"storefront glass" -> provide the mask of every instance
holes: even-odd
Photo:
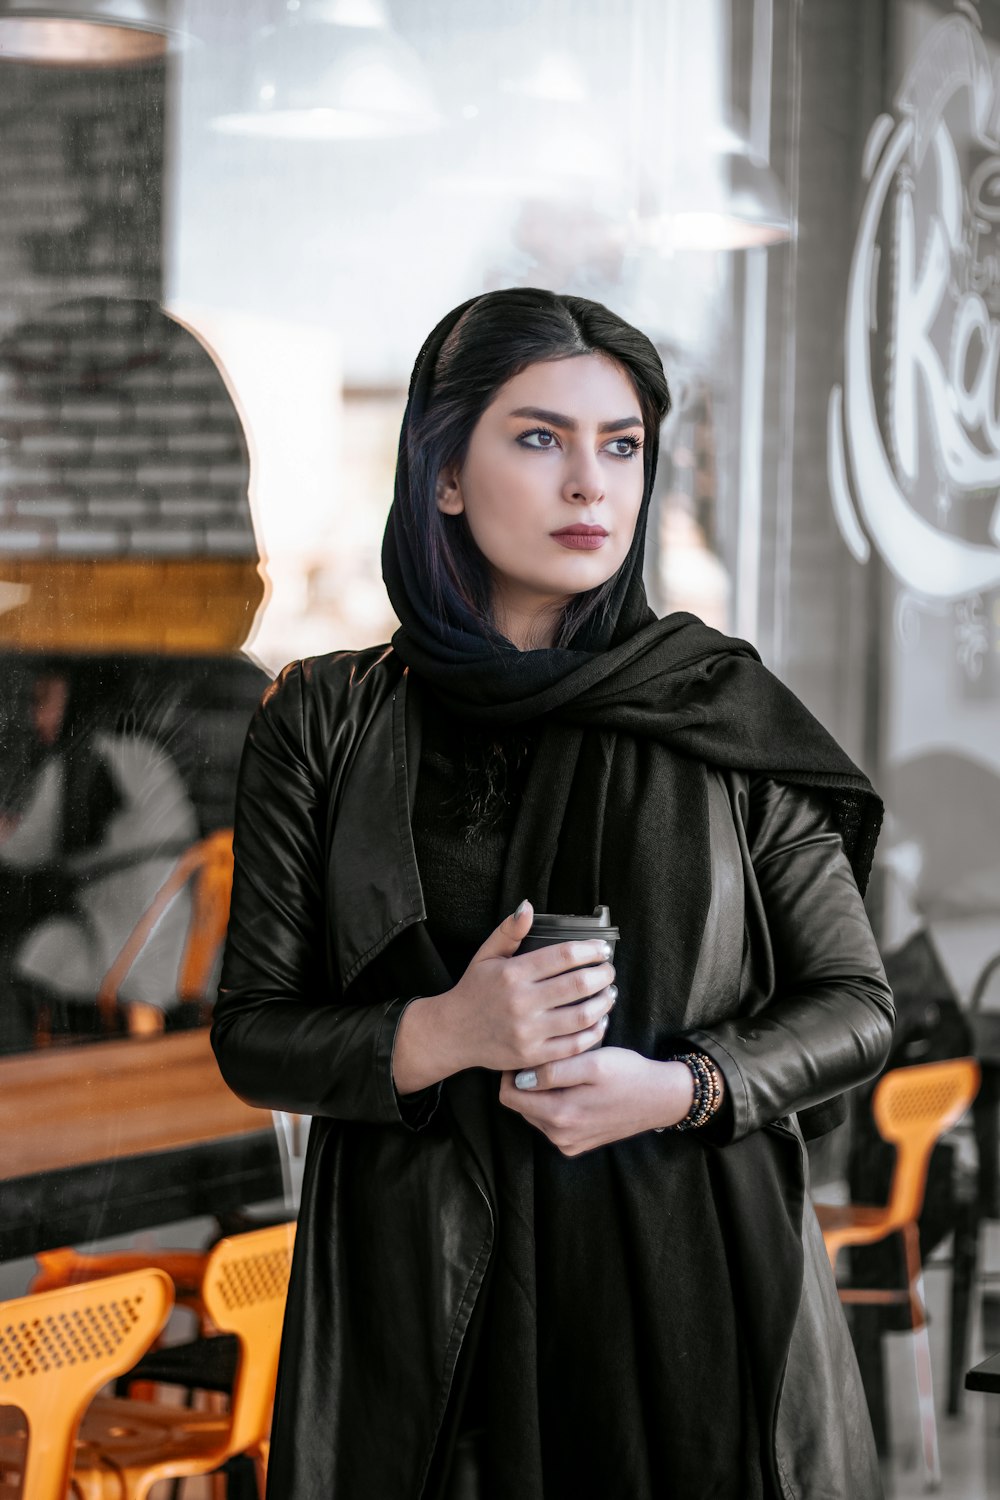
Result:
[[[228,1099],[205,1126],[179,1119],[154,1053],[145,1053],[128,1130],[90,1105],[94,1087],[117,1089],[124,1047],[172,1048],[195,1093],[221,1087],[206,1043],[222,935],[211,872],[225,876],[236,769],[249,715],[270,677],[294,657],[388,641],[396,625],[381,580],[380,549],[410,368],[423,337],[447,309],[480,290],[525,284],[597,298],[643,329],[660,349],[675,404],[664,426],[646,563],[647,594],[658,614],[688,609],[725,632],[747,637],[876,781],[888,810],[869,907],[885,955],[899,961],[900,1064],[940,1045],[926,1006],[952,1007],[986,1070],[1000,995],[1000,510],[1000,242],[1000,3],[840,0],[189,0],[173,6],[165,54],[28,59],[0,32],[0,650],[5,668],[0,706],[0,1071],[22,1124],[8,1135],[4,1172],[14,1206],[0,1235],[4,1292],[24,1290],[32,1251],[65,1242],[185,1240],[210,1213],[288,1190],[288,1143]],[[944,1215],[926,1238],[945,1250],[955,1202],[990,1188],[967,1128],[937,1165]],[[811,1148],[815,1183],[848,1192],[848,1129]],[[889,1394],[905,1440],[912,1406],[896,1363]]]

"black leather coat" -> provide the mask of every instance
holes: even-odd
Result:
[[[397,1097],[390,1068],[396,1026],[412,996],[441,992],[453,983],[430,944],[410,827],[419,750],[420,689],[388,645],[293,662],[268,689],[249,729],[238,791],[232,909],[212,1041],[224,1078],[249,1103],[313,1115],[282,1345],[268,1487],[269,1500],[417,1500],[436,1440],[461,1342],[492,1251],[495,1210],[489,1184],[447,1105],[462,1075],[409,1100]],[[714,891],[685,1034],[719,1061],[734,1104],[732,1140],[717,1149],[758,1175],[747,1200],[755,1217],[734,1252],[745,1261],[750,1310],[782,1295],[762,1252],[770,1222],[792,1223],[805,1259],[801,1299],[767,1349],[774,1378],[773,1471],[785,1500],[878,1500],[883,1491],[852,1345],[808,1192],[808,1158],[797,1113],[878,1073],[889,1051],[894,1019],[892,996],[841,842],[809,796],[775,782],[719,770],[709,778]],[[777,991],[775,954],[780,943],[783,987]]]

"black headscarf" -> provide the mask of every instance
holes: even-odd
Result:
[[[391,644],[408,669],[456,714],[484,724],[533,723],[538,739],[507,851],[497,921],[526,895],[539,911],[587,913],[606,903],[622,932],[615,959],[619,997],[605,1041],[655,1058],[671,1054],[685,1030],[698,1024],[688,1005],[712,891],[708,814],[710,768],[740,768],[821,789],[831,798],[858,886],[866,886],[883,807],[870,782],[794,694],[767,670],[749,642],[724,636],[687,612],[656,619],[641,582],[644,540],[657,456],[657,433],[645,433],[643,505],[605,618],[595,617],[567,649],[498,649],[467,621],[440,622],[429,607],[430,583],[410,531],[421,514],[410,493],[410,432],[433,396],[437,353],[473,297],[442,318],[423,345],[413,371],[400,439],[395,496],[383,539],[383,576],[400,624]],[[534,1500],[573,1492],[569,1474],[554,1479],[549,1443],[564,1386],[586,1404],[592,1381],[611,1377],[610,1412],[587,1418],[593,1444],[581,1493],[625,1493],[644,1500],[690,1472],[706,1477],[693,1423],[672,1425],[679,1401],[713,1401],[711,1388],[678,1390],[662,1348],[686,1295],[722,1305],[705,1256],[665,1248],[665,1167],[685,1209],[709,1227],[724,1222],[734,1284],[747,1295],[746,1328],[768,1480],[773,1413],[802,1278],[800,1163],[782,1166],[760,1131],[726,1147],[695,1143],[689,1135],[643,1135],[573,1159],[564,1158],[517,1114],[495,1107],[496,1084],[473,1072],[448,1080],[451,1110],[491,1179],[500,1211],[493,1261],[493,1322],[486,1335],[490,1386],[503,1411],[506,1436],[490,1453],[498,1490]],[[595,1255],[607,1328],[590,1326],[573,1341],[574,1307],[593,1307]],[[702,1357],[731,1372],[734,1349],[711,1344],[722,1337],[722,1312],[708,1322]],[[565,1351],[568,1360],[555,1392],[545,1348]],[[551,298],[549,293],[520,288],[504,296]],[[590,1259],[577,1253],[581,1233],[589,1237]]]
[[[410,492],[410,436],[432,400],[437,354],[465,312],[484,297],[549,298],[551,294],[523,288],[472,296],[441,319],[425,340],[414,364],[400,434],[394,496],[383,538],[382,567],[387,592],[401,625],[392,638],[393,649],[450,709],[475,722],[511,724],[543,717],[547,722],[650,737],[712,764],[766,773],[826,790],[831,796],[859,888],[865,891],[884,808],[871,783],[799,699],[765,668],[751,643],[724,635],[685,611],[658,618],[649,606],[642,581],[646,528],[658,457],[659,431],[647,432],[643,447],[644,491],[631,547],[617,574],[608,609],[589,621],[571,646],[522,651],[511,643],[500,652],[466,621],[443,621],[430,609],[430,582],[421,549],[414,545],[410,529],[419,523],[419,504]],[[563,757],[570,743],[579,753],[584,736],[560,737],[560,782],[567,788],[573,773]]]

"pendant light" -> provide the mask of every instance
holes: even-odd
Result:
[[[423,67],[415,50],[390,26],[382,0],[286,0],[286,15],[278,24],[261,27],[251,41],[243,97],[234,108],[216,115],[211,124],[218,132],[253,137],[318,140],[387,138],[436,130],[441,123]]]
[[[668,191],[662,194],[658,210],[639,217],[638,242],[665,252],[688,249],[737,250],[771,246],[791,239],[795,231],[789,199],[772,168],[752,150],[745,136],[729,126],[721,126],[712,133],[710,159],[685,177],[682,170]]]
[[[0,0],[0,59],[51,66],[83,68],[120,67],[162,58],[178,33],[172,23],[172,0],[62,0],[50,5],[37,0]]]

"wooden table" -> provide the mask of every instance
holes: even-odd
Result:
[[[207,1027],[165,1035],[45,1049],[0,1060],[0,1260],[67,1243],[80,1242],[203,1214],[219,1213],[281,1194],[280,1164],[269,1112],[245,1106],[224,1084],[210,1046]]]

